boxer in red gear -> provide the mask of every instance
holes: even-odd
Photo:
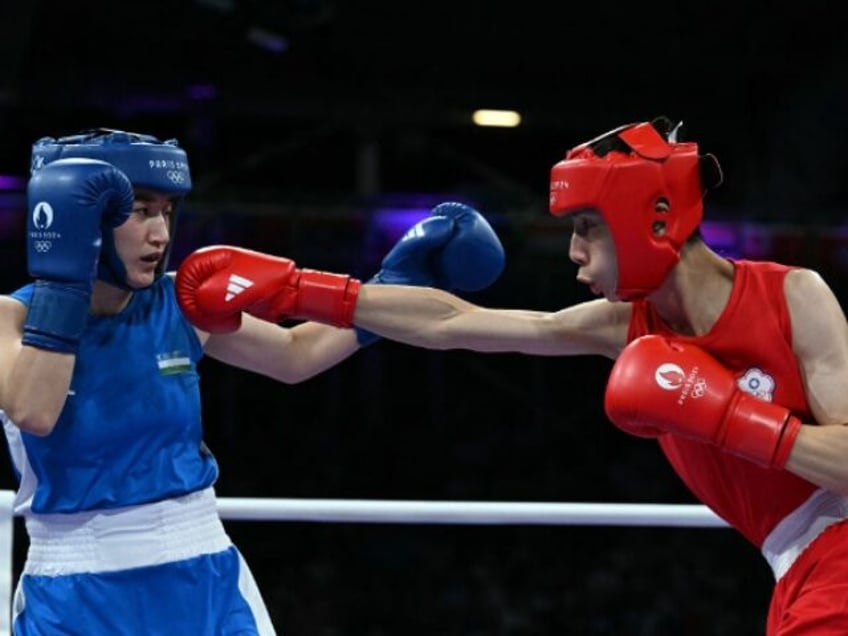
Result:
[[[570,150],[551,170],[550,212],[573,223],[568,257],[577,265],[577,278],[600,298],[552,312],[491,309],[477,306],[437,289],[363,286],[353,315],[356,326],[398,341],[428,348],[552,355],[601,355],[616,360],[606,395],[607,414],[624,432],[656,438],[669,462],[694,495],[759,548],[774,572],[776,583],[765,628],[768,636],[843,636],[848,633],[848,337],[845,314],[831,289],[816,271],[774,263],[727,259],[710,249],[699,233],[705,193],[723,178],[716,158],[679,139],[680,127],[664,117],[617,128]]]

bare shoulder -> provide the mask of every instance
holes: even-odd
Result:
[[[828,340],[832,342],[848,340],[848,330],[844,312],[835,294],[818,272],[805,268],[799,268],[788,273],[785,280],[784,289],[788,308],[792,324],[793,342],[796,349],[802,351],[810,347],[817,347]]]
[[[841,316],[842,310],[838,300],[830,287],[817,271],[806,268],[798,268],[790,271],[786,276],[784,287],[786,298],[790,311],[794,315],[808,315],[812,317],[822,315],[822,309],[836,309]]]

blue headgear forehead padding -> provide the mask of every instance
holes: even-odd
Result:
[[[59,138],[45,137],[35,142],[32,149],[31,173],[52,162],[61,158],[80,157],[103,160],[113,165],[125,173],[135,187],[143,187],[177,195],[186,195],[192,186],[187,156],[174,139],[162,141],[153,136],[108,129],[97,129]]]
[[[125,173],[134,187],[158,191],[181,198],[191,191],[192,184],[187,155],[175,139],[161,141],[154,136],[103,128],[98,128],[59,138],[44,137],[33,143],[31,161],[31,175],[53,161],[65,158],[88,158],[106,161]],[[112,228],[103,228],[101,254],[97,278],[127,289],[126,270],[115,249]],[[157,274],[161,275],[167,267],[167,252],[157,268]],[[177,213],[175,208],[170,228],[172,245]]]

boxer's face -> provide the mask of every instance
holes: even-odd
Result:
[[[617,259],[611,232],[599,213],[589,210],[572,213],[573,228],[569,250],[569,258],[578,266],[577,281],[588,285],[594,294],[602,296],[612,301],[617,300],[615,293],[617,286]]]
[[[169,230],[175,205],[174,198],[168,194],[145,189],[135,189],[135,196],[131,214],[125,222],[114,230],[115,249],[126,269],[127,277],[126,283],[133,288],[145,288],[154,282],[158,264],[164,256],[170,237]]]

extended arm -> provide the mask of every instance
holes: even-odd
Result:
[[[195,251],[181,266],[176,278],[178,297],[185,313],[201,332],[208,354],[225,362],[287,382],[297,382],[314,376],[349,356],[361,345],[373,342],[378,336],[363,329],[339,329],[308,321],[290,330],[275,325],[286,318],[307,319],[341,327],[351,327],[353,310],[362,286],[348,276],[299,269],[291,260],[227,246],[216,247]],[[497,237],[479,212],[463,204],[449,202],[436,206],[428,217],[410,228],[386,256],[378,273],[372,278],[368,287],[378,288],[384,285],[432,285],[469,290],[481,289],[492,283],[502,271],[504,262],[503,250]]]
[[[614,358],[624,344],[629,306],[599,300],[572,307],[556,313],[489,309],[473,305],[452,294],[435,289],[392,285],[362,285],[356,316],[361,305],[375,317],[360,322],[367,328],[395,340],[430,349],[464,348],[484,352],[520,352],[539,355],[599,354]],[[311,378],[345,359],[360,348],[354,331],[308,321],[290,329],[243,314],[239,331],[227,334],[201,333],[207,354],[226,363],[271,377],[286,383],[297,383]]]
[[[597,354],[615,358],[625,343],[630,312],[629,303],[611,303],[602,299],[575,305],[557,312],[484,308],[468,302],[454,295],[435,289],[386,285],[378,287],[363,285],[353,318],[356,324],[392,339],[420,347],[435,349],[468,349],[483,352],[516,352],[535,355],[566,355]]]

